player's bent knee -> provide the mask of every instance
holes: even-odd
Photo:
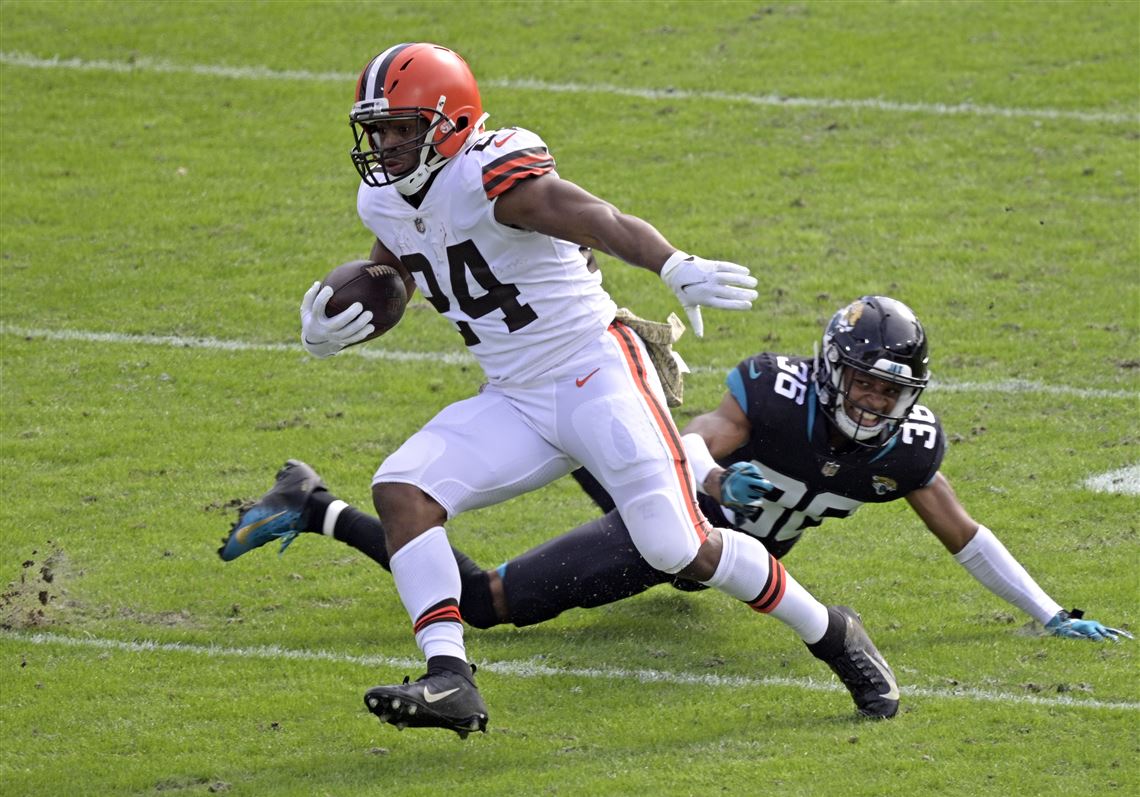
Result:
[[[387,534],[389,552],[393,553],[427,529],[443,525],[446,519],[446,512],[438,503],[419,488],[410,484],[394,482],[374,483],[372,490],[374,505]]]
[[[688,519],[681,513],[672,497],[663,493],[649,493],[638,497],[621,507],[620,512],[632,539],[642,557],[655,569],[668,573],[675,573],[683,569],[696,557],[700,542]]]
[[[719,565],[723,549],[723,540],[719,529],[713,528],[705,540],[700,546],[695,556],[688,565],[678,572],[679,576],[698,582],[703,582],[712,578]]]

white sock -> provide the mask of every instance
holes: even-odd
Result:
[[[435,656],[451,656],[467,661],[463,639],[463,628],[458,609],[461,586],[459,571],[443,527],[437,526],[421,534],[394,554],[390,560],[391,572],[401,599],[412,621],[417,643],[427,658]]]
[[[798,583],[758,540],[741,532],[721,528],[722,548],[721,558],[713,577],[705,583],[749,604],[756,611],[772,615],[790,627],[808,644],[819,641],[828,627],[828,609]]]

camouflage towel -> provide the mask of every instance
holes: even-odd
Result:
[[[671,346],[680,339],[686,328],[675,313],[671,313],[665,323],[649,321],[638,317],[627,308],[622,307],[618,309],[615,319],[629,327],[640,336],[645,343],[651,360],[657,371],[664,390],[668,407],[679,407],[683,401],[683,375],[691,371],[682,358]]]

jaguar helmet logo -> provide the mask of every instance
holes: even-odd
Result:
[[[837,319],[837,332],[847,332],[852,330],[861,318],[863,314],[866,304],[861,301],[855,301],[846,307],[841,317]]]

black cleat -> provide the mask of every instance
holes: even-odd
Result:
[[[486,732],[488,717],[486,706],[478,690],[473,683],[457,673],[444,672],[422,676],[411,684],[406,676],[402,685],[374,687],[366,692],[364,698],[366,707],[382,721],[393,725],[400,730],[406,727],[438,727],[455,731],[463,739],[472,731]]]
[[[238,520],[218,551],[219,556],[225,561],[230,561],[275,539],[281,539],[281,554],[303,529],[301,521],[310,495],[317,489],[326,489],[322,479],[310,466],[298,460],[289,459],[278,472],[273,487],[251,506],[241,512]]]
[[[852,696],[860,714],[871,718],[886,719],[896,715],[899,704],[899,691],[894,674],[867,634],[857,613],[848,606],[833,606],[828,608],[833,622],[841,618],[845,625],[845,631],[842,648],[832,655],[818,653],[812,649],[813,655],[825,662],[842,681]]]

